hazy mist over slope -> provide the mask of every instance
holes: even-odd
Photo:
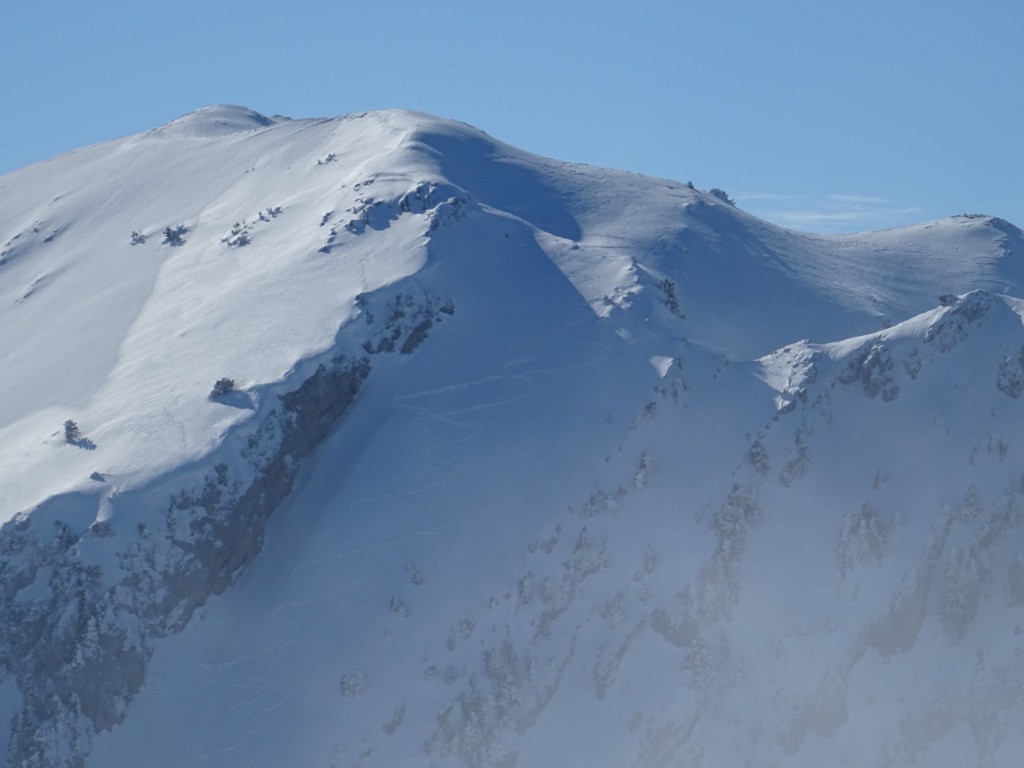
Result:
[[[1002,219],[971,215],[859,235],[815,236],[777,228],[692,185],[534,157],[462,124],[399,110],[314,120],[267,117],[240,107],[207,107],[147,133],[96,145],[0,177],[1,547],[0,706],[12,725],[3,735],[7,766],[471,766],[1007,766],[1024,746],[1023,544],[1024,236]]]

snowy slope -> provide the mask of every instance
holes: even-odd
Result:
[[[319,765],[1004,765],[1021,748],[1020,639],[1024,585],[1020,531],[1020,398],[1024,391],[1022,232],[1003,220],[971,216],[865,235],[818,237],[783,231],[687,185],[534,157],[460,124],[399,110],[323,120],[292,120],[225,106],[204,108],[152,132],[81,150],[0,178],[0,355],[4,396],[0,405],[0,545],[4,550],[1,708],[12,716],[8,765]],[[208,397],[220,377],[233,378],[238,392]],[[76,421],[84,439],[69,445],[61,424]]]

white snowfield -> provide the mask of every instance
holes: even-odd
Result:
[[[8,766],[519,766],[1013,766],[1024,746],[1024,441],[1024,235],[1009,222],[971,214],[901,229],[826,238],[779,229],[687,184],[537,158],[459,123],[397,110],[313,121],[264,116],[238,106],[206,107],[150,132],[83,149],[0,177],[0,579],[0,708],[12,725],[0,738]],[[220,378],[235,386],[211,396]]]

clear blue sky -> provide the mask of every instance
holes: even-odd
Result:
[[[910,223],[965,212],[990,213],[1024,226],[1024,44],[1021,39],[1024,4],[1007,0],[649,0],[628,6],[620,0],[468,1],[179,0],[171,2],[0,0],[0,174],[76,147],[155,127],[207,103],[232,103],[293,117],[325,116],[385,107],[406,107],[468,122],[509,143],[540,154],[724,188],[747,210],[781,224],[817,231],[850,231]]]

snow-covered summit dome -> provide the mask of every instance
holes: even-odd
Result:
[[[222,104],[205,106],[178,118],[151,132],[151,135],[170,137],[198,137],[224,135],[254,130],[275,124],[278,119],[268,117],[246,107]]]

